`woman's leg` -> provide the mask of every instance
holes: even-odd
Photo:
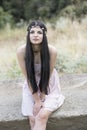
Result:
[[[29,122],[31,129],[32,130],[33,130],[35,123],[35,118],[32,116],[29,117]]]
[[[46,130],[46,126],[48,119],[48,118],[52,112],[49,111],[44,109],[43,107],[37,115],[36,114],[35,120],[35,124],[33,130]]]

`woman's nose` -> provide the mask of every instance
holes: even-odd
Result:
[[[37,31],[36,33],[35,31],[34,36],[38,36]]]

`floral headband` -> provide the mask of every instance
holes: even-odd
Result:
[[[28,26],[27,31],[31,30],[31,28],[38,27],[40,27],[43,31],[47,32],[47,31],[46,27],[42,26],[37,22],[36,23],[35,21],[33,26],[32,24]]]

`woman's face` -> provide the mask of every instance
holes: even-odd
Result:
[[[32,27],[30,31],[30,41],[31,43],[37,45],[35,44],[39,44],[42,43],[43,37],[43,30],[38,26],[34,27]]]

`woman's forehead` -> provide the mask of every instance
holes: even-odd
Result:
[[[31,27],[30,31],[32,30],[36,30],[39,31],[37,30],[42,31],[42,29],[38,26],[32,26],[32,29]]]

